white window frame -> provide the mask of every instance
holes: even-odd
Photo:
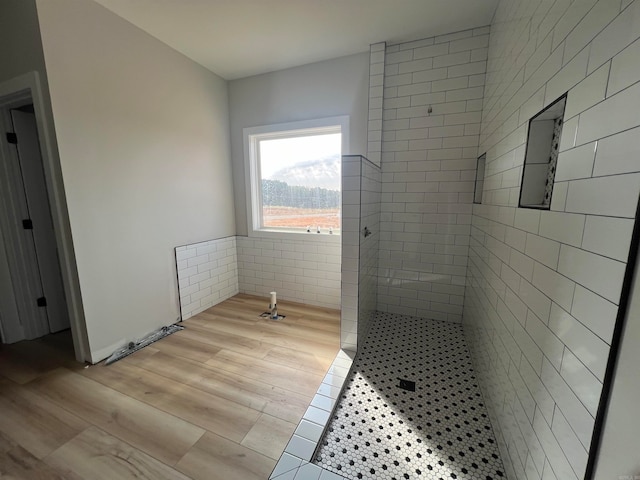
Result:
[[[332,235],[327,232],[317,233],[298,232],[293,230],[271,228],[262,228],[261,223],[261,210],[262,212],[260,166],[258,160],[258,141],[266,139],[288,138],[322,133],[322,129],[335,134],[336,127],[340,126],[341,140],[341,155],[347,155],[349,146],[349,115],[332,117],[252,127],[243,128],[245,168],[245,180],[248,232],[250,237],[260,237],[290,239],[294,236],[300,240],[304,235],[325,241],[339,241],[340,235],[336,233]]]

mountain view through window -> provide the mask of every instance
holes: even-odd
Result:
[[[259,142],[259,150],[261,181],[262,226],[267,228],[304,229],[309,226],[315,232],[318,226],[323,233],[328,233],[330,227],[334,231],[340,229],[341,181],[341,133],[301,136],[273,139],[264,139]]]

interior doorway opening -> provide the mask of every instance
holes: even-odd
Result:
[[[82,362],[91,360],[69,220],[53,124],[53,116],[38,72],[32,71],[0,83],[0,344],[37,338],[70,328],[76,360]]]
[[[2,130],[2,161],[0,168],[1,203],[0,222],[2,233],[2,296],[0,331],[3,343],[12,343],[22,340],[29,340],[70,328],[70,324],[55,236],[39,140],[35,111],[30,95],[26,92],[12,100],[5,100],[0,110],[0,126]]]

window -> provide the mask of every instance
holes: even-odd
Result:
[[[550,209],[551,200],[561,137],[566,99],[566,94],[530,119],[521,187],[519,206],[527,208]]]
[[[244,129],[245,145],[245,161],[249,174],[247,180],[249,232],[254,235],[266,235],[287,233],[335,235],[340,233],[341,225],[341,161],[343,146],[347,143],[348,117],[333,117],[324,119]]]
[[[482,203],[483,188],[484,184],[485,171],[486,157],[486,152],[477,159],[477,165],[475,182],[474,195],[474,199],[473,203],[480,204]]]

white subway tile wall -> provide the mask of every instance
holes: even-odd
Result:
[[[473,207],[466,292],[464,300],[464,323],[509,478],[577,480],[584,477],[621,290],[640,187],[640,148],[635,140],[640,124],[640,71],[637,60],[640,10],[640,1],[596,0],[501,0],[491,28],[479,147],[487,153],[483,204]],[[568,90],[568,96],[551,211],[517,209],[529,118]],[[383,202],[385,221],[399,209],[389,212]],[[402,190],[386,190],[391,197]]]
[[[302,234],[300,240],[287,240],[271,238],[245,237],[237,236],[237,253],[239,288],[240,292],[267,297],[270,291],[276,291],[279,298],[286,300],[331,308],[340,308],[340,274],[341,246],[337,240],[325,241],[321,238],[315,238],[316,233]],[[265,310],[268,306],[268,300],[265,300]]]
[[[368,142],[367,147],[367,158],[376,165],[380,167],[381,157],[383,98],[385,62],[385,42],[370,45],[369,87],[368,123],[367,138]]]
[[[342,157],[342,235],[341,240],[342,244],[341,289],[341,349],[356,352],[357,349],[359,300],[358,302],[360,265],[360,240],[361,224],[360,211],[361,197],[360,193],[362,177],[362,157],[358,155],[347,155]]]
[[[378,310],[388,312],[458,322],[462,319],[475,174],[484,88],[489,28],[480,28],[386,47],[382,128],[382,188],[379,249]]]
[[[361,156],[361,190],[360,213],[360,223],[362,230],[366,228],[369,233],[366,237],[361,231],[359,250],[358,311],[358,326],[357,330],[360,341],[365,338],[368,332],[377,307],[378,265],[380,229],[381,171],[379,167],[371,163],[365,158]]]
[[[342,158],[342,277],[341,348],[356,352],[359,338],[364,338],[377,307],[378,261],[380,226],[381,171],[379,167],[361,155],[347,155]],[[365,227],[369,233],[365,237]]]
[[[237,237],[233,236],[184,246],[176,247],[175,251],[178,280],[181,319],[185,320],[239,293],[236,242]]]

